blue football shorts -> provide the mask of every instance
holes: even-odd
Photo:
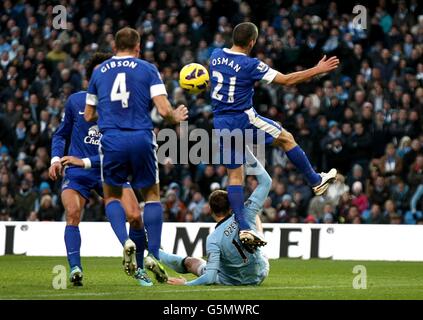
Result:
[[[159,182],[158,164],[157,155],[157,146],[155,134],[152,130],[119,130],[107,130],[103,135],[100,142],[101,176],[102,181],[111,186],[122,186],[128,181],[128,177],[132,176],[131,184],[133,188],[139,189],[149,187]]]
[[[217,138],[219,142],[220,154],[220,163],[230,169],[234,169],[244,164],[245,162],[245,151],[244,153],[245,143],[251,138],[253,144],[264,143],[267,145],[272,144],[275,139],[281,134],[282,128],[279,124],[272,120],[259,115],[257,113],[253,107],[242,112],[238,112],[221,114],[214,115],[214,128],[221,133]],[[229,134],[233,136],[241,135],[244,142],[241,146],[237,145],[235,141],[238,137],[233,138],[229,144],[227,138]],[[258,138],[263,136],[263,141]]]

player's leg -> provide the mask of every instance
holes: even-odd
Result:
[[[149,253],[145,260],[145,267],[154,273],[157,281],[162,282],[167,282],[168,276],[164,268],[160,262],[160,247],[162,230],[163,220],[163,209],[160,200],[159,184],[157,183],[150,187],[141,190],[143,196],[146,202],[145,202],[143,218],[148,240],[148,249]]]
[[[181,274],[188,273],[187,269],[185,268],[184,261],[185,257],[170,253],[168,253],[162,250],[160,250],[160,254],[161,262],[173,270]]]
[[[134,192],[131,187],[123,188],[122,199],[122,203],[126,213],[127,220],[130,226],[129,233],[129,238],[136,244],[137,250],[137,266],[143,268],[143,262],[145,246],[145,232],[141,217],[141,212],[138,201]]]
[[[185,257],[179,256],[175,254],[168,253],[162,250],[160,250],[161,261],[167,266],[173,270],[179,273],[183,274],[187,273],[191,273],[197,276],[201,276],[203,274],[206,263],[205,259],[190,257]]]
[[[86,202],[85,198],[77,191],[72,189],[64,189],[61,195],[62,202],[66,213],[66,225],[64,234],[64,238],[66,249],[68,262],[70,267],[70,281],[76,286],[81,286],[83,277],[81,259],[80,255],[81,239],[79,228],[79,224],[81,219],[81,214]]]
[[[149,253],[153,255],[156,259],[160,259],[159,251],[160,247],[162,230],[163,220],[163,210],[162,206],[160,202],[160,195],[159,184],[158,183],[149,187],[141,189],[141,192],[145,201],[143,217],[145,229],[146,229],[148,240],[148,249]]]
[[[330,183],[331,183],[336,179],[337,171],[336,169],[332,169],[327,173],[322,173],[320,174],[316,173],[309,161],[309,160],[305,153],[302,149],[296,142],[292,134],[286,130],[282,130],[280,134],[273,140],[273,145],[277,146],[284,150],[286,154],[289,159],[296,167],[300,172],[304,174],[308,182],[313,188],[314,193],[317,195],[322,195],[327,189]]]
[[[229,202],[239,226],[240,234],[240,239],[250,242],[262,241],[258,235],[252,230],[245,217],[244,210],[244,173],[243,162],[239,161],[244,159],[244,143],[243,130],[246,123],[247,116],[243,113],[238,115],[224,116],[216,116],[214,119],[214,125],[218,137],[220,152],[220,161],[224,164],[227,169],[228,175],[228,185],[227,189]],[[241,144],[237,143],[239,141],[243,142]],[[226,161],[230,159],[229,163]]]
[[[166,282],[168,278],[166,272],[160,262],[159,249],[160,249],[163,219],[163,209],[160,200],[160,193],[158,167],[157,154],[156,156],[157,145],[155,136],[153,131],[142,130],[142,131],[131,135],[131,139],[134,151],[130,153],[130,158],[132,178],[132,186],[140,190],[143,196],[145,203],[143,217],[144,226],[147,234],[149,255],[145,260],[145,266],[155,274],[156,278],[159,282]],[[150,261],[155,261],[154,268]]]
[[[250,109],[245,112],[249,118],[250,128],[253,128],[261,130],[265,132],[265,143],[280,147],[286,154],[288,158],[306,178],[308,182],[313,188],[314,193],[317,195],[323,194],[327,189],[330,183],[334,181],[337,173],[336,169],[333,169],[326,173],[317,174],[311,165],[308,158],[302,149],[296,142],[292,134],[282,128],[279,124],[272,120],[259,115],[252,109]]]
[[[126,240],[128,239],[128,234],[126,228],[126,215],[125,210],[121,202],[122,194],[122,188],[119,186],[114,186],[103,183],[104,198],[105,204],[105,209],[106,215],[116,236],[121,244],[124,245]]]
[[[123,247],[123,258],[124,270],[127,274],[133,276],[137,269],[136,256],[136,245],[129,237],[126,227],[126,214],[123,206],[121,202],[122,194],[122,186],[113,186],[104,182],[103,185],[105,208],[106,215],[116,236]]]
[[[239,226],[240,231],[247,230],[251,229],[248,223],[245,218],[244,213],[244,174],[243,165],[233,168],[227,168],[228,176],[228,185],[227,189],[229,202],[234,213]]]
[[[160,259],[159,254],[163,220],[163,210],[160,201],[160,192],[158,168],[158,164],[156,152],[157,146],[155,135],[152,131],[147,130],[143,130],[133,134],[130,138],[133,145],[133,152],[129,155],[130,159],[130,171],[132,174],[132,179],[131,183],[133,187],[140,190],[145,202],[143,217],[144,226],[148,237],[148,247],[149,253],[153,255],[156,259]]]
[[[239,237],[241,241],[245,244],[255,245],[260,246],[265,243],[263,237],[256,233],[253,229],[249,224],[245,216],[244,203],[244,174],[243,165],[236,168],[227,168],[228,174],[228,185],[227,189],[230,206],[234,213],[236,221],[238,222],[239,230]]]
[[[116,236],[123,247],[123,259],[124,271],[129,275],[133,275],[137,269],[136,258],[136,245],[129,237],[126,227],[126,214],[121,202],[122,194],[122,186],[127,182],[128,176],[128,169],[127,162],[131,147],[126,138],[121,136],[119,140],[118,135],[108,136],[106,133],[102,138],[99,150],[101,162],[101,175],[103,183],[103,189],[106,215]]]
[[[145,232],[141,217],[141,213],[138,201],[134,192],[129,183],[124,186],[122,193],[122,203],[124,207],[126,214],[127,220],[130,225],[129,234],[129,238],[135,243],[136,247],[136,259],[138,268],[134,276],[138,281],[140,285],[145,286],[149,286],[153,285],[152,281],[148,276],[144,269],[144,255],[146,238],[145,236]]]

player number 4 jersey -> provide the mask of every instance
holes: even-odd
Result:
[[[256,58],[252,58],[242,53],[232,51],[226,48],[223,49],[215,49],[210,58],[211,94],[213,110],[215,114],[223,114],[229,112],[241,112],[252,107],[252,99],[254,92],[254,82],[262,80],[271,83],[278,72]]]
[[[124,57],[120,56],[115,56],[110,59],[102,63],[94,72],[89,84],[86,104],[97,106],[98,116],[99,114],[98,125],[102,133],[108,129],[131,130],[152,130],[153,126],[150,114],[152,107],[152,97],[160,95],[167,95],[166,90],[156,66],[146,61],[129,56]]]

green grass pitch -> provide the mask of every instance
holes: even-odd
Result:
[[[0,260],[0,299],[150,299],[188,300],[203,299],[235,299],[239,300],[282,299],[423,299],[423,263],[409,262],[386,262],[315,260],[303,260],[289,259],[271,260],[271,270],[269,276],[262,285],[254,287],[245,286],[237,287],[220,286],[182,287],[156,283],[153,287],[140,287],[135,280],[124,274],[120,258],[83,258],[84,272],[84,287],[75,287],[69,286],[64,290],[53,289],[53,266],[58,265],[68,266],[64,257],[46,257],[2,256]],[[352,268],[357,265],[364,265],[367,271],[367,289],[353,289],[353,282],[355,275]],[[193,276],[187,276],[190,280]],[[175,275],[174,271],[169,274]]]

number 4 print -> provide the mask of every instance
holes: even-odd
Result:
[[[123,108],[128,108],[128,101],[130,94],[130,92],[126,91],[126,73],[118,73],[114,81],[112,89],[110,95],[110,100],[113,101],[121,101],[122,107]]]

